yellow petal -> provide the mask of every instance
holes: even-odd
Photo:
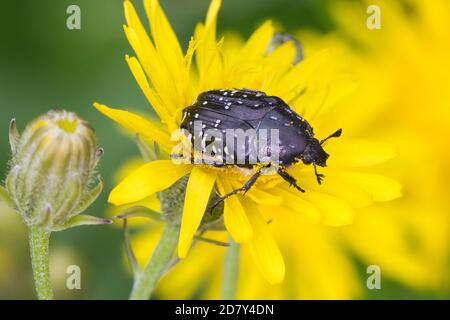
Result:
[[[324,146],[326,152],[331,155],[328,161],[328,166],[360,166],[358,167],[376,165],[387,161],[395,157],[396,153],[395,147],[393,145],[385,143],[361,140],[357,139],[344,139],[337,141],[331,141]]]
[[[216,41],[216,29],[217,17],[221,4],[221,0],[212,0],[208,10],[205,25],[198,25],[196,29],[196,33],[198,40],[198,45],[196,58],[199,74],[200,91],[204,91],[211,88],[217,88],[224,80],[222,76],[222,62],[218,44]]]
[[[274,28],[271,21],[266,21],[257,29],[255,31],[248,40],[242,50],[240,55],[241,59],[250,60],[261,58],[266,52],[269,44],[273,36],[274,32]]]
[[[355,184],[370,194],[371,194],[374,200],[380,202],[389,201],[401,197],[402,193],[402,187],[400,183],[390,178],[381,175],[358,172],[341,172],[337,173],[334,173],[346,181]]]
[[[191,170],[192,166],[188,165],[176,165],[170,160],[158,160],[145,164],[128,176],[111,191],[108,201],[115,205],[121,205],[138,201],[153,194],[162,190],[166,189]]]
[[[297,177],[300,182],[302,187],[307,191],[310,190],[324,193],[341,198],[347,202],[352,206],[356,208],[362,208],[368,206],[374,202],[372,195],[355,184],[347,181],[341,177],[335,175],[333,171],[329,172],[325,170],[325,178],[322,184],[319,185],[314,174],[314,169],[310,168],[299,170],[294,168],[292,174]],[[298,171],[302,172],[299,175]]]
[[[190,175],[186,190],[180,233],[178,247],[178,254],[180,258],[184,258],[188,253],[192,239],[197,230],[205,211],[216,178],[215,174],[208,172],[195,165]]]
[[[249,190],[246,194],[249,197],[255,202],[259,204],[264,205],[276,206],[281,205],[283,201],[282,197],[274,195],[270,193],[255,187]]]
[[[266,52],[271,39],[273,38],[274,30],[271,21],[266,21],[252,34],[241,49],[237,51],[237,54],[234,60],[229,59],[226,61],[228,69],[225,69],[226,72],[224,77],[226,81],[225,83],[228,87],[249,88],[262,90],[265,89],[266,82],[266,78],[273,78],[274,74],[273,70],[278,70],[283,69],[279,60],[276,63],[276,68],[271,69],[265,65]],[[279,72],[287,71],[285,69]],[[228,43],[228,38],[225,39]],[[291,61],[287,63],[290,65]]]
[[[272,193],[279,196],[283,198],[283,206],[305,217],[314,223],[319,222],[321,214],[319,209],[313,204],[305,200],[300,192],[294,188],[289,186],[285,184],[286,185],[281,185],[274,189],[273,189]]]
[[[152,35],[156,46],[161,55],[166,62],[168,69],[170,66],[179,67],[183,64],[183,54],[177,37],[158,1],[156,0],[144,0],[145,9],[150,21]],[[175,75],[181,70],[174,70],[172,74]]]
[[[127,54],[126,60],[133,75],[139,86],[147,99],[150,103],[152,107],[158,115],[161,120],[165,123],[170,123],[171,117],[166,108],[164,104],[154,90],[150,86],[143,70],[140,63],[134,56],[130,58]]]
[[[131,2],[127,0],[128,1],[124,1],[124,7],[125,15],[128,25],[123,27],[125,34],[129,42],[139,59],[152,84],[160,94],[161,101],[162,100],[166,106],[175,108],[177,102],[174,95],[169,93],[175,90],[174,82],[171,77],[170,73],[167,68],[152,42],[148,36]],[[161,93],[166,93],[168,94],[161,95]]]
[[[147,34],[144,27],[141,22],[137,13],[131,1],[127,0],[123,2],[125,18],[129,27],[135,30],[136,33],[141,42],[142,41],[150,42],[150,39]]]
[[[182,81],[182,85],[180,89],[183,93],[182,95],[181,106],[187,106],[195,99],[197,91],[197,85],[195,77],[191,77],[192,74],[191,69],[193,56],[196,50],[197,50],[198,42],[192,37],[189,42],[187,51],[184,57],[184,63],[185,67],[184,80]],[[179,112],[179,116],[181,119],[181,112]]]
[[[269,87],[274,85],[291,67],[292,69],[292,63],[295,59],[296,53],[297,55],[297,50],[293,42],[289,41],[284,43],[279,46],[272,52],[265,57],[264,62],[265,71],[264,72],[264,81],[260,90],[266,92]]]
[[[208,27],[216,28],[217,17],[221,4],[221,0],[212,0],[208,9],[205,25],[208,29]]]
[[[233,238],[235,242],[240,243],[249,241],[253,235],[252,228],[240,200],[242,196],[238,194],[230,197],[225,200],[224,209],[224,223],[226,228],[230,234]],[[218,183],[219,192],[220,192],[222,196],[232,191],[233,188],[229,182],[225,179],[221,179]]]
[[[353,223],[353,220],[355,213],[354,209],[344,200],[340,198],[329,195],[325,193],[318,192],[310,190],[308,190],[301,196],[318,207],[321,213],[321,222],[326,225],[333,226],[340,226],[349,224]]]
[[[283,258],[279,249],[269,229],[267,222],[266,222],[256,206],[251,201],[247,200],[242,202],[254,231],[254,234],[252,238],[247,244],[254,262],[262,274],[270,284],[276,284],[282,282],[285,272],[285,266]]]
[[[184,63],[184,59],[181,48],[176,35],[158,1],[156,0],[144,0],[144,6],[150,22],[151,32],[160,60],[165,66],[169,73],[172,85],[177,89],[182,88],[182,82],[186,80],[184,76],[185,72]],[[181,102],[181,94],[183,93],[178,90],[162,92],[159,93],[162,94],[174,97],[175,104],[171,105],[172,111],[176,110]]]
[[[172,145],[169,135],[158,126],[151,121],[133,113],[123,110],[110,108],[104,105],[98,103],[94,103],[94,107],[100,112],[121,125],[132,132],[138,133],[145,138],[158,142],[165,150],[170,150]]]
[[[268,91],[272,94],[280,97],[288,103],[289,103],[296,97],[298,97],[302,90],[306,88],[306,84],[308,79],[323,63],[325,59],[329,57],[328,50],[323,50],[312,57],[303,61],[295,66],[272,87],[268,88]]]

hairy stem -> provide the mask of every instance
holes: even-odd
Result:
[[[222,299],[227,300],[235,299],[238,279],[239,275],[239,268],[240,248],[239,244],[235,243],[231,238],[230,240],[230,244],[225,255],[223,272],[222,287]]]
[[[167,223],[159,242],[143,271],[136,277],[130,297],[130,300],[146,300],[150,299],[158,281],[168,266],[171,260],[177,244],[179,231],[179,226],[175,224]]]
[[[49,263],[49,246],[50,232],[43,229],[43,228],[36,226],[29,227],[29,237],[30,253],[31,257],[34,281],[38,299],[43,300],[49,300],[53,299],[53,291],[51,281]]]

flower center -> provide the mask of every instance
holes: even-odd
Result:
[[[77,125],[78,124],[76,119],[64,118],[57,121],[57,126],[64,131],[68,133],[72,133],[76,131]]]

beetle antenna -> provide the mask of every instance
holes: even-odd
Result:
[[[336,138],[341,136],[342,132],[342,128],[339,129],[335,132],[324,139],[320,141],[320,145],[321,145],[326,141],[331,138]]]
[[[317,163],[313,162],[314,170],[315,174],[318,184],[321,184],[322,183],[322,179],[326,177],[324,176],[326,175],[318,173],[316,164]]]

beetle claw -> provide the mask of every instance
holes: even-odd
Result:
[[[314,163],[313,163],[315,175],[318,183],[319,185],[323,182],[322,181],[325,177],[325,175],[323,174],[318,173],[316,164]]]
[[[319,185],[320,184],[321,184],[323,179],[325,178],[325,175],[323,174],[317,174],[316,177]]]

